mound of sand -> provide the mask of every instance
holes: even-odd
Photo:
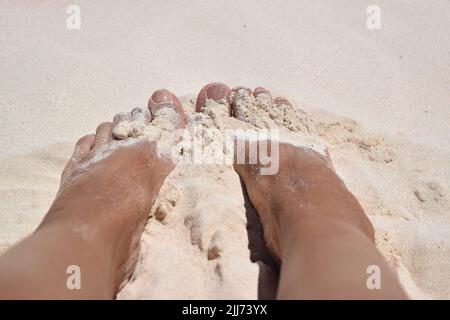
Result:
[[[354,121],[316,110],[311,118],[296,105],[294,114],[280,115],[276,119],[290,119],[276,123],[260,104],[251,112],[249,117],[257,116],[260,123],[244,122],[230,117],[227,107],[209,101],[201,114],[194,112],[194,98],[187,98],[182,101],[187,114],[188,130],[200,136],[213,147],[214,137],[207,137],[210,128],[280,128],[291,136],[292,141],[301,142],[305,134],[328,146],[337,172],[358,198],[376,229],[377,246],[397,273],[406,291],[412,298],[445,297],[449,295],[446,272],[450,242],[447,225],[450,221],[447,214],[450,204],[448,191],[444,187],[450,176],[448,155],[420,145],[403,143],[392,138],[370,135]],[[241,299],[270,298],[276,278],[271,266],[272,262],[262,238],[262,229],[258,219],[243,191],[239,178],[230,164],[186,164],[180,163],[166,180],[155,202],[143,237],[140,261],[132,278],[119,294],[118,299],[143,298],[212,299]],[[67,145],[56,145],[28,154],[0,158],[2,212],[0,250],[4,250],[36,227],[54,197],[59,181],[59,175],[71,148]]]
[[[82,30],[69,31],[65,26],[68,1],[21,3],[7,0],[0,3],[0,33],[2,82],[0,86],[2,118],[0,129],[0,253],[33,231],[43,217],[57,192],[61,172],[77,138],[94,130],[97,125],[129,106],[139,105],[153,90],[164,86],[176,93],[194,92],[209,81],[217,80],[229,83],[282,89],[311,116],[320,139],[326,142],[337,171],[361,203],[375,227],[378,247],[396,271],[409,295],[415,298],[450,298],[450,231],[450,189],[449,89],[450,74],[448,53],[450,49],[448,2],[435,0],[432,4],[416,0],[404,2],[380,1],[383,30],[371,31],[366,28],[366,6],[355,0],[346,1],[346,5],[328,1],[266,1],[264,7],[254,0],[236,2],[200,0],[187,6],[185,1],[124,1],[113,6],[107,1],[79,1],[82,17]],[[142,239],[141,260],[131,281],[119,294],[119,298],[251,298],[267,296],[273,279],[255,214],[246,204],[238,176],[225,165],[202,166],[178,166],[163,186]],[[186,109],[192,111],[192,102],[187,98],[184,103]],[[206,112],[205,124],[215,119]]]
[[[449,197],[443,186],[449,173],[447,156],[434,151],[430,158],[418,160],[427,152],[419,145],[406,145],[387,137],[374,136],[367,133],[355,122],[322,112],[315,112],[315,122],[297,106],[294,114],[280,114],[275,119],[282,121],[275,124],[266,108],[259,107],[249,111],[249,119],[259,119],[246,123],[229,117],[227,109],[211,101],[201,114],[194,113],[194,99],[185,100],[184,106],[189,124],[205,128],[256,127],[282,128],[294,137],[292,141],[301,142],[305,132],[328,145],[337,171],[360,201],[376,229],[377,245],[399,277],[403,286],[412,298],[428,298],[427,292],[443,298],[447,293],[433,290],[433,279],[445,279],[446,252],[450,247],[450,241],[445,240],[447,217],[444,210],[450,206]],[[186,165],[180,164],[166,181],[156,201],[144,236],[140,263],[131,281],[120,293],[119,298],[160,298],[199,299],[244,298],[270,297],[275,276],[271,266],[271,261],[262,239],[262,231],[255,214],[243,193],[239,178],[230,165]],[[417,228],[409,229],[410,224],[431,212],[435,212],[434,216],[425,219],[437,234],[432,242],[417,243]],[[427,180],[419,174],[414,180],[410,173],[423,167],[432,162],[434,171]],[[430,257],[425,270],[434,270],[432,274],[417,276],[420,269],[416,263],[418,255],[424,263]],[[169,269],[178,271],[165,276]],[[404,183],[406,178],[409,182],[407,187]]]

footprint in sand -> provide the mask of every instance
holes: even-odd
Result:
[[[389,145],[383,138],[371,136],[363,131],[360,125],[355,121],[349,119],[341,118],[336,121],[336,116],[333,116],[333,119],[325,119],[317,124],[317,126],[320,136],[324,138],[330,145],[337,147],[355,147],[357,150],[371,161],[383,163],[387,164],[392,163],[395,159],[395,153]]]
[[[443,205],[446,200],[445,191],[443,187],[439,183],[431,181],[432,182],[422,183],[417,186],[413,192],[416,199],[421,205],[435,205],[439,204]]]

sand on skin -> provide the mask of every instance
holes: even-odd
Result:
[[[328,2],[268,1],[263,8],[254,1],[242,1],[231,7],[224,1],[199,1],[188,8],[182,1],[146,3],[142,1],[109,6],[104,2],[80,1],[84,19],[82,31],[69,33],[65,27],[65,10],[69,2],[24,4],[4,0],[1,5],[0,59],[2,75],[0,108],[3,112],[0,128],[0,142],[3,148],[0,157],[0,252],[34,230],[51,203],[58,187],[60,174],[77,138],[94,130],[97,124],[111,119],[114,114],[145,104],[152,91],[164,86],[180,94],[196,91],[209,81],[216,80],[255,87],[259,85],[281,90],[312,116],[322,138],[326,141],[338,172],[360,201],[376,228],[378,247],[396,270],[408,294],[415,298],[449,298],[450,232],[449,200],[450,156],[449,108],[450,52],[448,1],[395,3],[379,0],[384,16],[383,31],[369,34],[365,26],[365,6],[358,1],[347,1],[345,7]],[[244,201],[237,175],[228,169],[212,167],[209,172],[175,170],[163,188],[166,200],[157,204],[167,210],[164,224],[151,218],[143,238],[142,258],[132,282],[124,288],[118,298],[256,298],[260,265],[250,262]],[[208,261],[208,250],[213,243],[221,243],[221,257]],[[201,231],[201,237],[192,239],[192,229]],[[188,181],[171,189],[170,182]],[[226,30],[222,38],[217,37],[218,30]],[[169,45],[161,34],[173,38]],[[205,190],[205,182],[213,187]]]

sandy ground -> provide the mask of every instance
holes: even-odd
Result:
[[[450,36],[450,3],[446,1],[376,1],[382,12],[382,30],[368,30],[366,8],[373,2],[357,1],[235,1],[163,1],[75,1],[81,7],[81,30],[66,29],[66,10],[71,1],[5,1],[0,2],[0,108],[2,115],[0,122],[0,253],[33,230],[47,210],[58,188],[60,174],[75,141],[84,134],[93,132],[99,122],[111,120],[115,113],[146,105],[149,94],[164,86],[183,97],[188,109],[192,95],[210,80],[252,87],[262,85],[286,95],[313,117],[320,135],[326,141],[338,172],[360,201],[376,228],[378,247],[396,271],[408,294],[414,298],[450,298],[450,129]],[[156,206],[168,211],[164,222],[151,218],[143,238],[141,261],[132,280],[120,294],[120,298],[256,298],[264,268],[250,260],[248,221],[254,219],[248,213],[237,176],[228,168],[177,168],[163,187]],[[208,248],[220,242],[222,256],[218,259],[207,260]],[[199,235],[192,237],[193,222]]]

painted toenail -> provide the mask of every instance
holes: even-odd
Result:
[[[209,99],[219,102],[223,100],[224,99],[228,99],[230,89],[225,84],[219,83],[214,83],[213,85],[206,89],[206,98]]]
[[[292,106],[292,105],[286,98],[280,97],[278,97],[274,100],[275,104],[282,105]]]
[[[150,99],[151,100],[150,102],[155,105],[166,104],[173,104],[173,96],[171,92],[165,89],[161,89],[153,93],[153,94]]]
[[[255,97],[260,94],[263,93],[270,93],[269,91],[262,87],[258,87],[256,88],[255,88],[253,93]]]
[[[222,83],[214,82],[216,83],[211,83],[202,88],[197,97],[196,106],[196,112],[200,112],[205,105],[207,99],[212,100],[218,103],[228,103],[230,94],[230,88],[226,85]]]
[[[253,94],[253,95],[256,99],[256,100],[260,101],[270,107],[273,105],[273,100],[270,91],[262,87],[258,87],[254,89]]]
[[[239,87],[234,87],[232,90],[232,92],[236,93],[239,92],[244,92],[248,94],[249,95],[253,94],[252,93],[251,89],[248,88],[243,86],[237,86]]]

